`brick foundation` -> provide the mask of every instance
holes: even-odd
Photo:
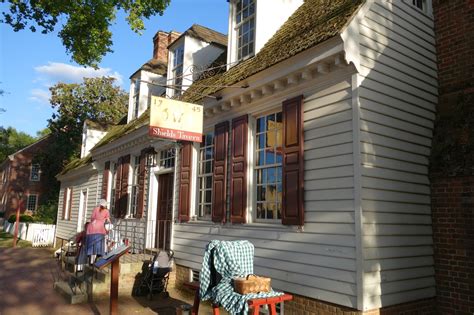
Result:
[[[432,177],[432,208],[434,251],[437,297],[438,311],[442,314],[474,314],[474,187],[474,176],[456,177]]]
[[[411,314],[424,315],[430,315],[434,313],[435,299],[427,299],[391,306],[385,308],[367,311],[361,311],[335,304],[293,294],[294,299],[284,303],[284,314],[287,315],[391,315],[400,314],[407,315]],[[176,284],[178,289],[183,289],[183,283],[189,281],[189,268],[177,265],[176,268]]]

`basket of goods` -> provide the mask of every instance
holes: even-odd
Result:
[[[234,289],[237,293],[242,294],[256,293],[263,292],[267,292],[271,291],[271,278],[257,276],[253,274],[250,274],[245,277],[241,278],[234,278]]]

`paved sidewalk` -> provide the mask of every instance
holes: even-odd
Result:
[[[67,304],[65,299],[53,289],[54,278],[58,276],[56,262],[52,257],[52,250],[39,248],[0,248],[0,315],[56,315],[79,314],[109,314],[109,299],[88,304],[74,305]],[[165,299],[157,297],[150,301],[143,297],[119,297],[119,314],[127,315],[132,314],[159,314],[163,315],[174,314],[176,307],[184,302],[192,303],[192,294],[183,295],[173,289],[170,293],[171,297],[179,296],[180,300],[172,298]],[[210,308],[203,305],[200,314],[211,314]]]

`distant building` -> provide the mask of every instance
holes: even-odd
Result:
[[[31,213],[35,212],[42,199],[43,195],[47,189],[45,185],[48,181],[46,177],[52,175],[43,173],[40,164],[35,161],[38,154],[45,151],[51,142],[51,136],[45,136],[34,143],[10,155],[0,165],[0,212],[4,212],[4,217],[7,218],[16,211],[19,205],[21,206],[21,213],[27,211]],[[20,205],[19,200],[22,201]]]

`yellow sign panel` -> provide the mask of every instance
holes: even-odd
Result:
[[[203,118],[203,106],[155,96],[151,96],[151,105],[149,135],[155,137],[196,142],[202,142]]]

